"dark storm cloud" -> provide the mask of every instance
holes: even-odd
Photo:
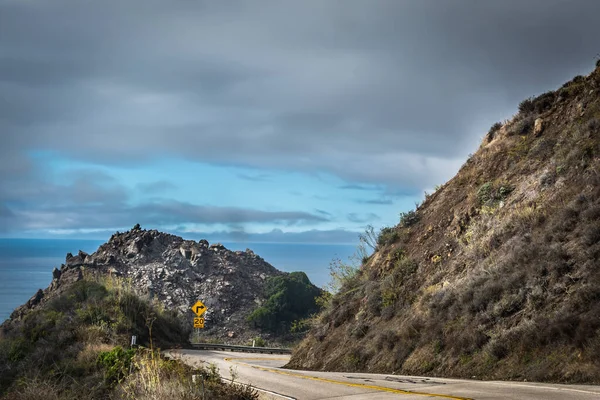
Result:
[[[173,156],[217,164],[336,174],[350,184],[381,185],[415,194],[451,177],[491,123],[509,116],[523,98],[557,87],[575,74],[589,72],[598,51],[600,2],[593,0],[507,0],[499,2],[462,0],[366,1],[361,0],[228,2],[200,1],[121,1],[85,2],[73,0],[35,1],[0,0],[0,173],[24,184],[36,174],[26,154],[36,150],[51,150],[67,158],[91,161],[104,165],[149,163],[158,156]],[[97,195],[103,201],[121,203],[127,195],[116,185],[97,193],[84,180],[73,183],[85,193],[74,193],[82,205]],[[16,183],[0,181],[0,201],[14,197]],[[26,189],[50,195],[53,188]],[[196,215],[196,209],[185,206],[183,213]],[[260,218],[235,211],[240,218]],[[31,180],[30,186],[45,186]]]

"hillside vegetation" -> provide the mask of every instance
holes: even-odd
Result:
[[[264,304],[258,307],[249,315],[248,320],[252,325],[265,331],[277,333],[285,337],[290,331],[294,325],[299,323],[312,314],[317,312],[319,308],[316,302],[316,298],[322,295],[322,290],[312,284],[307,276],[304,272],[293,272],[287,275],[283,275],[270,278],[267,282],[265,293],[266,301]]]
[[[476,153],[468,159],[455,177],[428,196],[415,211],[402,214],[399,225],[381,230],[375,253],[365,261],[359,271],[346,279],[342,288],[314,321],[310,333],[293,354],[290,366],[326,370],[362,371],[492,379],[520,379],[547,381],[600,383],[600,69],[599,65],[588,77],[578,76],[558,89],[523,101],[516,116],[509,121],[494,124]]]
[[[164,359],[156,346],[179,346],[187,343],[189,332],[180,323],[175,313],[164,309],[160,302],[139,297],[127,280],[88,275],[56,292],[49,292],[51,297],[35,308],[27,311],[20,318],[7,321],[0,326],[0,397],[19,400],[116,399],[255,399],[257,393],[246,387],[222,384],[217,370],[192,369],[178,362]],[[205,386],[203,391],[199,379],[196,384],[192,379],[193,374],[204,376]],[[139,346],[129,350],[131,335],[136,335]]]

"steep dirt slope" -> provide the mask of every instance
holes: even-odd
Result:
[[[600,65],[587,77],[578,76],[559,89],[520,103],[518,114],[510,121],[493,126],[477,152],[468,160],[455,177],[425,199],[416,211],[403,215],[398,226],[382,231],[377,251],[346,284],[316,320],[310,333],[293,354],[290,366],[315,369],[362,371],[494,379],[517,379],[600,383]]]

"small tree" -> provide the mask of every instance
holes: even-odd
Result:
[[[378,234],[375,232],[375,228],[371,225],[367,225],[364,233],[360,234],[359,235],[358,257],[362,260],[369,257],[369,249],[374,252],[377,248],[377,244]]]

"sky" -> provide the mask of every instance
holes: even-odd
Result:
[[[181,234],[265,242],[353,243],[369,223],[377,228],[397,224],[399,212],[411,210],[428,193],[454,176],[494,122],[512,118],[521,99],[557,88],[576,75],[590,73],[600,50],[600,2],[593,0],[513,0],[493,1],[467,0],[251,0],[211,1],[188,0],[0,0],[0,237],[107,239],[113,232],[127,230],[135,224]]]

